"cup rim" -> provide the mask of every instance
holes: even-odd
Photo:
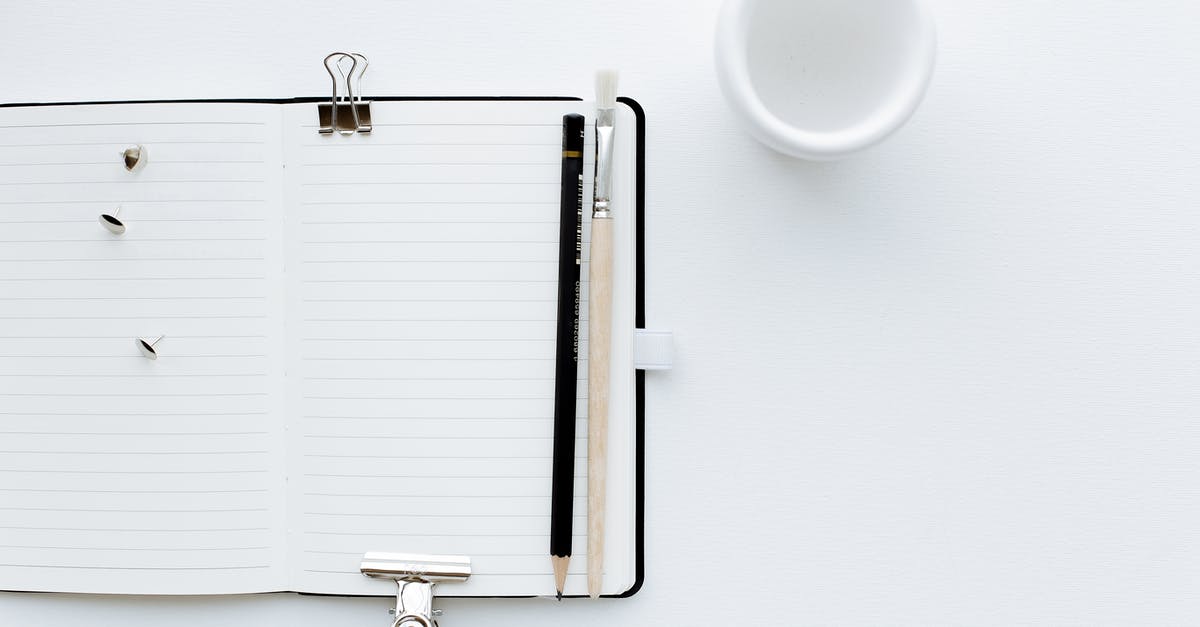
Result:
[[[815,131],[789,124],[771,112],[761,100],[750,77],[747,55],[747,36],[752,9],[764,0],[727,0],[718,19],[715,50],[718,80],[726,98],[758,140],[783,153],[812,160],[826,160],[840,158],[878,143],[904,124],[920,104],[932,76],[936,57],[936,26],[924,0],[902,0],[911,6],[916,16],[920,31],[915,39],[917,46],[914,62],[907,70],[908,77],[897,88],[886,102],[882,102],[870,115],[851,125],[831,131]]]

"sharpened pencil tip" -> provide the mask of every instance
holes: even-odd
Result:
[[[555,579],[555,585],[557,597],[560,601],[565,587],[570,556],[556,556],[552,555],[551,558]]]

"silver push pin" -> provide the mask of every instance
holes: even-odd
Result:
[[[120,206],[111,214],[102,213],[99,217],[100,224],[107,230],[116,235],[123,235],[126,231],[126,225],[118,218],[121,208]]]
[[[159,357],[154,347],[154,346],[166,336],[161,336],[149,342],[141,338],[135,338],[135,343],[143,356],[151,360],[155,360]]]
[[[123,163],[126,170],[132,172],[144,167],[147,161],[147,151],[141,144],[127,147],[123,152]]]
[[[360,572],[369,577],[394,580],[397,586],[396,607],[390,612],[395,616],[391,627],[436,627],[435,617],[441,612],[432,608],[434,596],[433,589],[436,583],[465,581],[471,574],[471,566],[469,557],[369,552],[365,554],[360,565]]]

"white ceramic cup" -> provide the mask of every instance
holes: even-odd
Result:
[[[815,160],[838,159],[877,143],[904,124],[919,105],[933,71],[936,54],[936,34],[933,19],[922,0],[727,0],[719,17],[715,46],[717,74],[724,95],[754,137],[771,147],[788,155]]]

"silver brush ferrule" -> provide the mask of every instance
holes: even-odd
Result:
[[[594,186],[592,218],[609,218],[609,203],[611,198],[614,127],[615,109],[598,109],[596,120],[596,152]]]

